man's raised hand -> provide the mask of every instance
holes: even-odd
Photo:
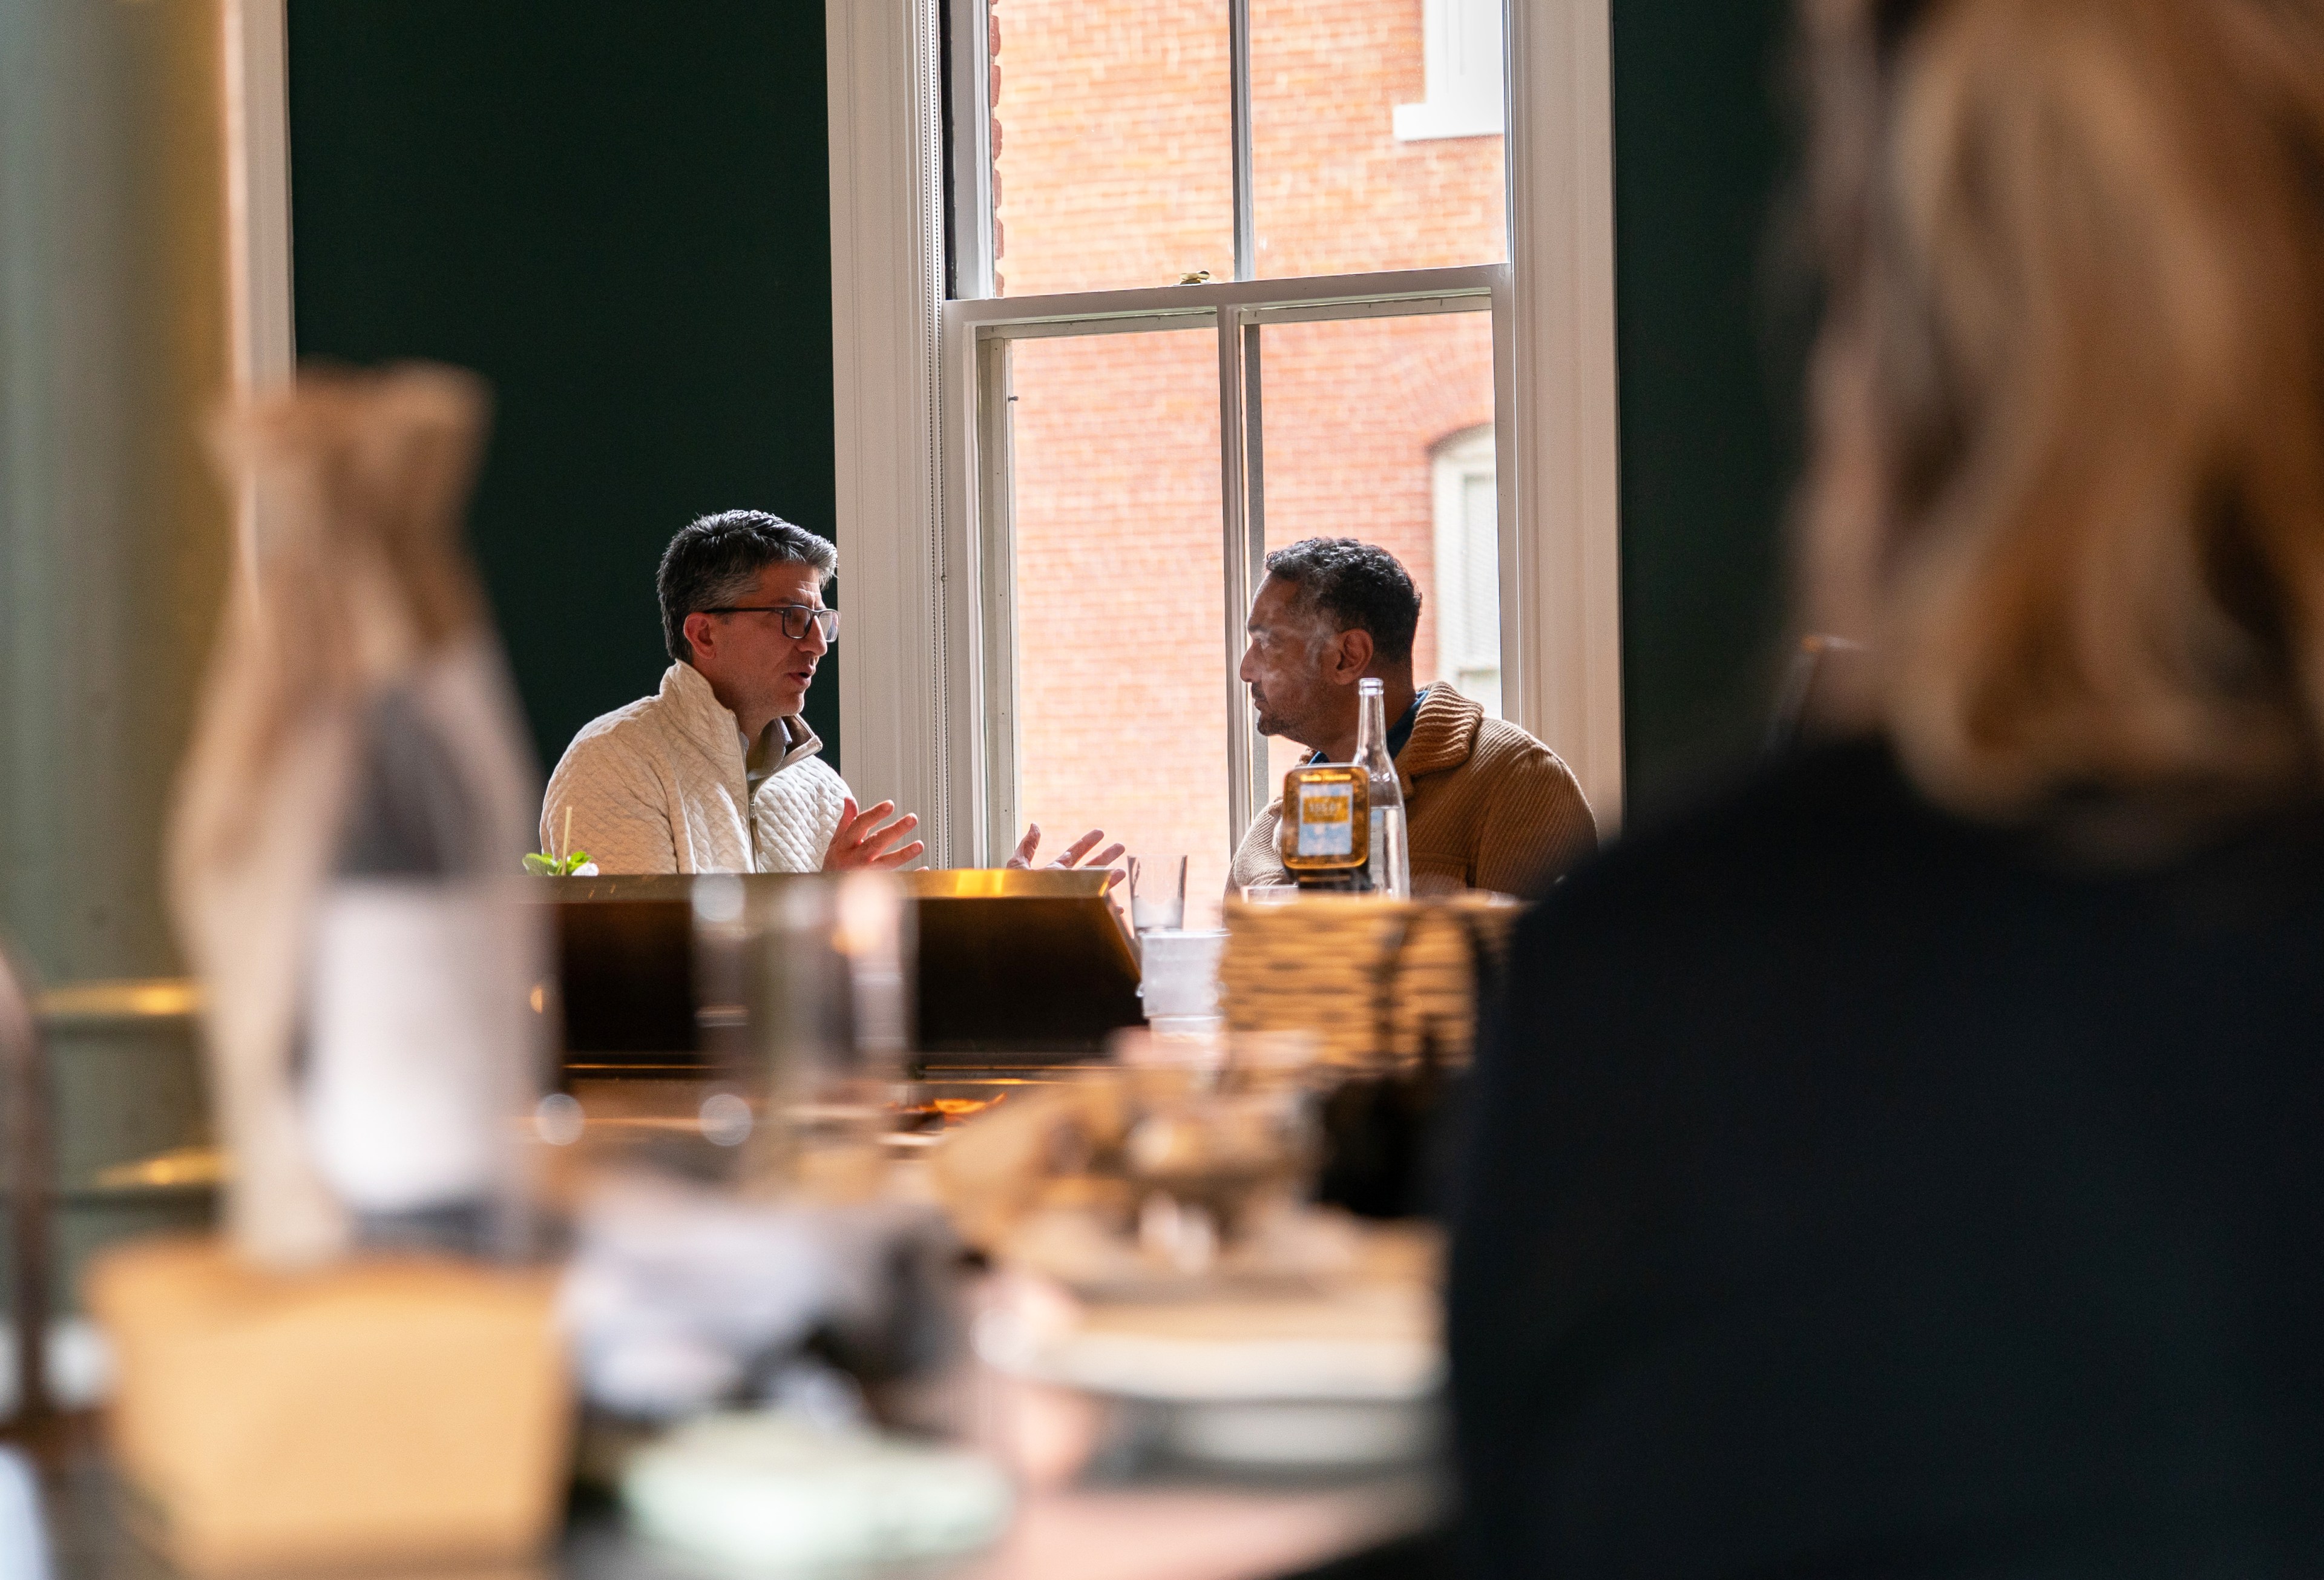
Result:
[[[1102,829],[1091,829],[1070,845],[1059,857],[1047,865],[1060,869],[1074,869],[1084,865],[1084,859],[1104,836]],[[1029,825],[1006,865],[1014,868],[1031,868],[1037,856],[1041,832],[1037,823]],[[1126,845],[1117,841],[1090,861],[1088,865],[1108,867],[1107,889],[1122,881],[1125,873],[1111,864],[1125,854]]]
[[[926,844],[918,840],[892,850],[887,848],[917,827],[917,817],[908,813],[881,827],[880,821],[896,810],[893,800],[885,800],[860,812],[852,794],[844,800],[839,827],[833,836],[823,863],[823,870],[832,872],[853,869],[893,869],[923,855]]]

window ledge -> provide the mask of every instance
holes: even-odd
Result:
[[[1503,117],[1499,105],[1431,100],[1396,106],[1393,114],[1393,132],[1397,142],[1407,142],[1479,136],[1499,136],[1504,131]]]

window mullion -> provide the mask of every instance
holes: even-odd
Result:
[[[1238,675],[1244,642],[1244,624],[1251,591],[1251,536],[1248,463],[1251,447],[1247,423],[1254,419],[1246,403],[1245,328],[1235,312],[1221,311],[1217,326],[1220,372],[1219,402],[1222,476],[1222,566],[1224,570],[1225,718],[1229,773],[1229,849],[1236,848],[1259,807],[1252,795],[1262,764],[1255,755],[1256,732],[1247,693]]]
[[[1494,440],[1497,502],[1498,574],[1502,689],[1501,717],[1539,733],[1538,699],[1533,692],[1537,642],[1533,627],[1537,546],[1526,529],[1517,445],[1520,420],[1516,375],[1514,291],[1509,271],[1503,269],[1493,288]]]
[[[1239,282],[1256,279],[1255,199],[1253,196],[1250,0],[1229,0],[1231,120],[1234,278]]]
[[[1013,846],[1020,825],[1022,777],[1018,651],[1013,399],[1010,344],[1005,339],[979,337],[976,346],[976,435],[979,539],[983,605],[985,715],[981,734],[984,762],[986,819],[984,857],[989,863]]]
[[[1233,615],[1233,655],[1229,668],[1240,706],[1232,723],[1248,744],[1250,759],[1244,776],[1248,780],[1251,817],[1269,800],[1267,747],[1237,673],[1245,640],[1243,626],[1247,609],[1263,578],[1266,547],[1262,327],[1243,315],[1228,315],[1240,322],[1243,402],[1241,430],[1244,479],[1244,522],[1240,562],[1240,577]],[[1247,816],[1237,831],[1237,840],[1250,818]]]
[[[994,295],[994,219],[992,192],[991,69],[991,16],[989,0],[944,0],[949,50],[946,64],[951,90],[945,110],[950,136],[948,177],[951,200],[951,236],[954,266],[953,296],[964,300],[986,299]]]

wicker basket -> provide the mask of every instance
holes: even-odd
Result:
[[[1234,1031],[1308,1031],[1318,1039],[1323,1061],[1351,1068],[1381,1068],[1416,1063],[1428,1042],[1443,1063],[1464,1063],[1474,1047],[1479,982],[1496,978],[1509,932],[1524,908],[1502,896],[1474,893],[1414,901],[1388,901],[1367,897],[1319,894],[1280,904],[1227,904],[1229,938],[1220,969],[1227,1026]]]

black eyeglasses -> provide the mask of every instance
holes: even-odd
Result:
[[[779,605],[718,606],[703,609],[700,613],[720,615],[750,613],[770,613],[781,615],[781,630],[787,640],[804,641],[810,624],[818,627],[825,644],[835,643],[840,622],[840,612],[835,609],[796,605]]]

